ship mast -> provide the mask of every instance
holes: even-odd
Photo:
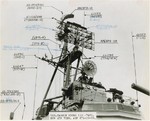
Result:
[[[40,113],[45,101],[50,88],[56,73],[59,66],[59,62],[62,58],[63,57],[66,55],[68,46],[67,42],[65,40],[67,40],[66,37],[68,33],[67,31],[64,35],[65,36],[64,39],[65,37],[64,41],[64,46],[62,50],[61,55],[60,54],[59,60],[54,71],[51,79],[45,94],[40,107],[37,115],[36,119],[42,119],[40,117]],[[73,14],[69,14],[64,16],[61,18],[60,24],[62,24],[63,23],[65,19],[72,18],[75,16]]]
[[[71,68],[74,68],[75,70],[74,78],[73,81],[75,81],[76,80],[77,72],[79,69],[80,57],[82,56],[82,52],[78,49],[80,45],[80,47],[92,50],[94,50],[94,34],[91,32],[87,30],[88,29],[76,23],[68,22],[70,21],[64,22],[64,21],[69,18],[73,18],[75,16],[72,14],[68,14],[61,17],[61,21],[58,21],[59,25],[57,28],[59,29],[59,32],[56,33],[57,39],[59,41],[65,42],[64,43],[61,53],[61,54],[59,57],[59,61],[57,62],[44,58],[36,57],[51,64],[55,67],[55,69],[45,94],[38,112],[37,114],[37,118],[35,119],[41,119],[40,114],[44,105],[44,102],[48,102],[53,105],[55,103],[57,103],[56,107],[52,108],[54,110],[61,104],[62,104],[62,108],[67,108],[65,105],[65,103],[61,103],[68,97],[67,93],[69,92],[68,90],[71,80],[70,76]],[[63,86],[62,90],[63,92],[63,96],[58,96],[57,98],[63,97],[63,99],[59,102],[55,102],[51,100],[55,98],[50,99],[46,99],[48,93],[55,76],[56,73],[58,69],[58,67],[64,68],[64,73]],[[71,49],[71,53],[68,49],[68,43],[73,44],[74,44],[74,47],[72,51]],[[76,60],[77,60],[77,64],[76,67],[72,67],[71,64]]]

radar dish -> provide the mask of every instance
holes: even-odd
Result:
[[[96,65],[93,61],[89,60],[85,62],[83,66],[83,71],[89,76],[94,76],[96,74],[97,70],[97,69]]]

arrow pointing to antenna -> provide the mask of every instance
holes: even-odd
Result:
[[[37,67],[23,67],[26,69],[37,69]]]

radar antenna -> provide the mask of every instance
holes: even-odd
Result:
[[[85,73],[86,74],[89,76],[94,76],[96,74],[97,70],[97,69],[96,65],[93,61],[89,60],[85,62],[83,66],[83,70]]]

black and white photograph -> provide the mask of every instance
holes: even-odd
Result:
[[[98,120],[150,120],[150,96],[149,69],[149,4],[150,0],[0,0],[0,63],[0,120],[52,120],[57,121],[66,120],[64,121],[77,120],[91,121]]]

